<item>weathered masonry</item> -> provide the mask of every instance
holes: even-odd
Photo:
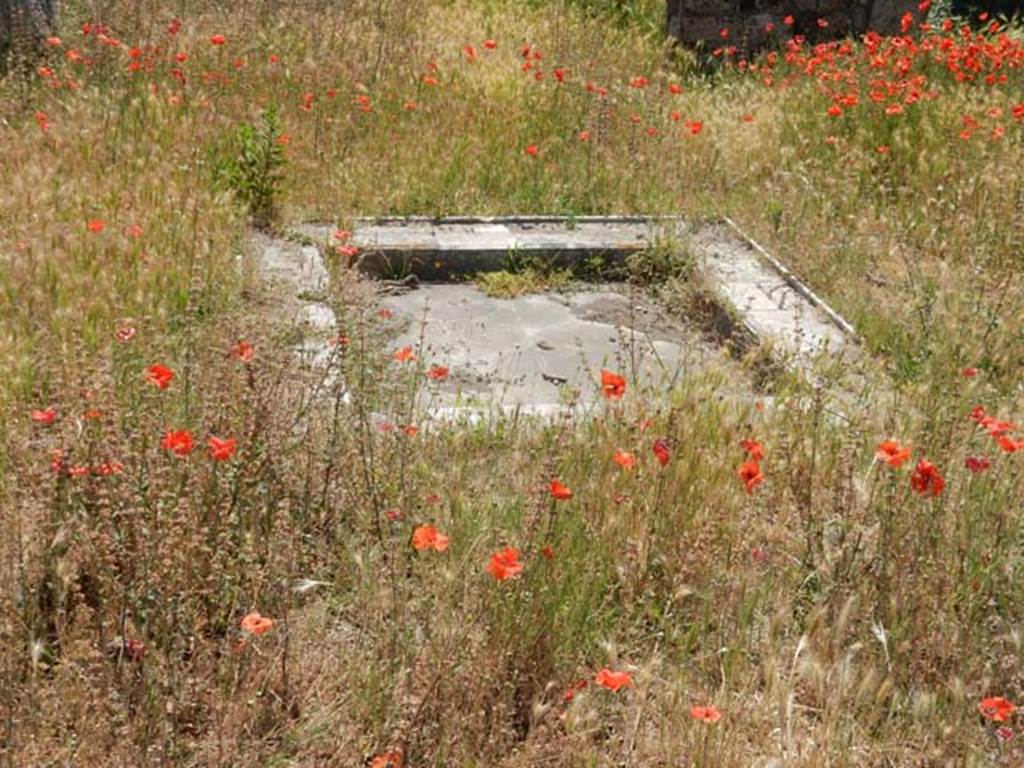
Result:
[[[884,35],[900,34],[903,15],[910,12],[918,23],[926,14],[918,9],[919,0],[667,0],[667,20],[669,34],[685,45],[710,50],[731,45],[743,52],[755,51],[796,35],[804,35],[811,43],[863,34],[872,29]],[[728,30],[728,36],[723,38],[723,30]],[[792,23],[784,23],[790,16]]]
[[[59,8],[59,0],[0,0],[0,73],[2,73],[9,54],[24,57],[28,57],[38,50],[46,36],[53,34]]]

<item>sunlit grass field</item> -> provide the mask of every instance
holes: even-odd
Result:
[[[1022,35],[989,19],[972,27],[921,11],[902,36],[811,46],[778,29],[778,47],[749,59],[723,45],[710,63],[675,49],[657,33],[662,3],[616,4],[354,1],[340,8],[311,3],[140,3],[69,9],[39,61],[17,65],[0,86],[0,609],[0,765],[223,766],[1013,766],[1024,760],[1013,703],[1023,699],[1020,577],[1024,554],[1021,418],[1024,353],[1024,99]],[[458,426],[431,424],[417,404],[444,376],[445,359],[392,355],[377,306],[331,243],[332,300],[344,333],[327,379],[294,363],[295,333],[253,271],[247,234],[254,221],[279,232],[313,218],[346,230],[362,214],[663,213],[734,218],[857,326],[871,374],[848,375],[844,361],[822,361],[814,373],[751,371],[748,396],[735,397],[737,360],[689,379],[668,395],[612,378],[590,418]],[[686,306],[686,275],[647,285],[670,305]]]

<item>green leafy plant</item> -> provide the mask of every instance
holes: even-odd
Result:
[[[279,139],[281,135],[280,117],[276,107],[271,107],[264,111],[256,125],[245,123],[239,126],[226,156],[217,167],[218,182],[225,188],[230,190],[246,205],[255,225],[262,228],[271,227],[276,220],[278,211],[276,203],[283,178],[283,168],[285,164],[284,148]]]
[[[661,284],[672,279],[686,279],[692,274],[695,262],[694,256],[685,242],[679,242],[672,238],[664,238],[659,236],[648,248],[629,257],[627,261],[627,267],[631,280],[642,285],[652,285]]]

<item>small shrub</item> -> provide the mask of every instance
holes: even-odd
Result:
[[[687,279],[692,275],[695,262],[693,255],[685,245],[673,240],[659,238],[648,248],[630,257],[627,261],[627,268],[631,280],[642,285],[662,284],[673,279]]]
[[[282,170],[285,164],[284,148],[279,140],[281,129],[279,114],[274,106],[263,112],[257,125],[243,123],[238,129],[229,152],[217,167],[218,182],[225,188],[230,190],[246,205],[255,225],[262,228],[270,227],[277,218],[277,200],[283,178]]]

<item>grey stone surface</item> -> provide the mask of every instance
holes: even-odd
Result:
[[[548,217],[524,218],[507,218],[401,219],[360,220],[354,230],[352,244],[360,249],[357,266],[364,271],[379,276],[392,276],[415,273],[424,279],[445,279],[451,275],[501,268],[518,258],[539,259],[556,266],[576,265],[582,259],[598,257],[608,262],[616,262],[645,248],[657,222],[640,218],[620,217],[583,217],[573,220]]]
[[[855,329],[776,259],[743,233],[735,223],[727,219],[720,224],[708,224],[695,233],[690,241],[699,258],[705,277],[738,314],[751,332],[760,339],[772,341],[782,351],[798,359],[808,360],[823,352],[840,352],[855,336]]]
[[[546,293],[507,299],[488,297],[459,273],[501,269],[507,265],[509,248],[525,246],[567,264],[618,248],[633,254],[657,241],[689,249],[701,279],[744,329],[802,368],[822,352],[837,352],[849,345],[855,331],[794,275],[729,220],[694,225],[676,217],[602,219],[568,222],[554,217],[532,218],[359,221],[351,239],[362,252],[358,266],[375,276],[389,273],[381,268],[390,258],[415,252],[418,258],[405,264],[411,273],[427,281],[375,281],[381,306],[391,311],[390,335],[394,349],[412,344],[422,371],[434,363],[450,368],[450,380],[429,385],[424,406],[436,420],[485,419],[498,412],[549,416],[600,408],[599,376],[602,366],[623,374],[634,388],[660,395],[699,370],[723,365],[724,350],[652,300],[646,291],[624,285],[580,286],[564,293]],[[260,266],[266,277],[283,285],[295,309],[313,331],[302,346],[308,355],[330,354],[324,339],[336,333],[333,310],[323,301],[329,276],[317,247],[260,237]],[[333,226],[310,224],[298,228],[300,234],[333,253]],[[736,377],[736,393],[743,398],[741,377]]]
[[[751,240],[731,221],[714,222],[691,228],[682,219],[629,217],[580,220],[569,225],[558,218],[524,219],[450,219],[437,221],[420,219],[358,222],[352,239],[364,252],[359,266],[377,275],[382,265],[416,252],[416,259],[406,262],[405,267],[425,280],[446,280],[459,273],[501,269],[509,259],[508,248],[514,246],[545,253],[559,263],[571,265],[595,253],[613,253],[620,248],[619,257],[645,249],[660,236],[681,242],[693,249],[701,272],[710,287],[738,316],[748,331],[761,340],[769,340],[784,354],[808,358],[825,349],[837,351],[855,334],[853,328],[766,251]],[[505,316],[495,309],[494,320]]]
[[[705,343],[683,326],[665,317],[663,311],[637,290],[632,294],[611,288],[562,294],[536,294],[507,299],[489,297],[472,284],[425,284],[417,290],[383,299],[382,305],[392,311],[399,330],[394,346],[413,345],[423,365],[439,364],[449,367],[452,378],[436,388],[433,409],[522,409],[531,413],[552,413],[573,402],[584,405],[599,401],[600,373],[602,366],[626,376],[632,386],[662,391],[683,376],[721,357],[721,352]]]
[[[325,369],[333,352],[330,340],[337,336],[337,323],[334,311],[327,299],[330,279],[319,247],[271,237],[259,232],[253,232],[251,241],[260,278],[270,289],[278,305],[275,312],[281,319],[299,323],[304,331],[303,338],[296,348],[296,355],[303,364],[319,369]]]

